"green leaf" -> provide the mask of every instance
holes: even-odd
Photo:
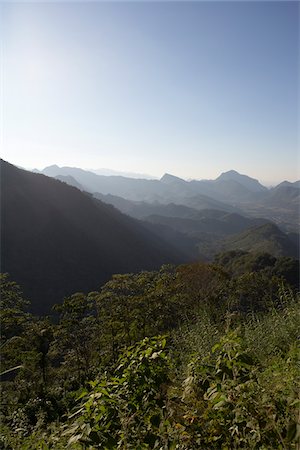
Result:
[[[289,425],[287,433],[287,438],[289,442],[293,441],[297,441],[297,440],[300,436],[300,424],[294,422]]]

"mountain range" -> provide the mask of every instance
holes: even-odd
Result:
[[[223,248],[223,241],[226,236],[244,232],[249,229],[271,222],[279,227],[279,231],[288,233],[288,237],[297,246],[300,227],[300,181],[292,183],[285,181],[270,189],[264,186],[255,179],[232,170],[223,173],[214,180],[195,180],[187,181],[168,173],[159,180],[145,180],[111,176],[101,176],[95,177],[82,169],[53,166],[44,169],[44,173],[58,177],[63,173],[74,178],[73,184],[80,182],[81,188],[93,193],[94,197],[113,205],[124,213],[152,224],[163,227],[165,236],[174,231],[178,232],[193,240],[199,250],[199,254],[204,258],[212,258],[215,253]],[[295,254],[289,245],[285,248],[273,244],[273,253]],[[261,249],[266,246],[261,241]],[[253,235],[253,241],[258,240]]]
[[[26,295],[31,299],[33,310],[38,313],[49,312],[51,305],[62,300],[64,296],[69,295],[76,291],[88,291],[97,289],[115,273],[133,272],[156,269],[165,263],[180,263],[186,261],[186,256],[173,246],[145,227],[139,221],[123,214],[115,208],[96,199],[89,194],[65,183],[43,175],[21,170],[1,159],[1,272],[7,272],[23,287]]]
[[[264,186],[257,180],[232,170],[223,173],[214,180],[195,180],[187,181],[167,173],[159,180],[134,179],[121,176],[108,176],[100,175],[77,168],[54,166],[45,167],[42,173],[52,177],[72,177],[72,181],[64,180],[71,184],[78,183],[81,189],[91,193],[96,196],[110,195],[135,202],[143,202],[151,205],[156,204],[162,205],[171,204],[183,205],[197,210],[210,209],[217,209],[222,211],[233,212],[252,217],[260,217],[268,219],[280,226],[283,230],[291,232],[299,232],[300,222],[299,206],[300,196],[300,180],[293,183],[285,181],[273,188],[269,189]]]
[[[148,174],[142,173],[130,172],[118,171],[111,169],[103,168],[99,168],[101,169],[90,169],[90,171],[99,175],[103,175],[110,176],[110,175],[115,176],[122,176],[131,178],[146,179],[157,179],[157,177]]]
[[[159,180],[134,179],[121,176],[106,176],[75,168],[51,166],[38,173],[23,170],[1,160],[1,272],[7,272],[23,287],[25,295],[31,299],[33,311],[39,313],[49,312],[52,305],[73,292],[96,290],[115,273],[134,272],[159,268],[164,263],[181,263],[197,260],[213,260],[216,254],[231,250],[267,252],[276,256],[299,256],[299,199],[300,183],[284,182],[272,189],[267,189],[256,180],[233,171],[223,173],[216,180],[186,181],[167,173]]]

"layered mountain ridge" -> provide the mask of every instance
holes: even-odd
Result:
[[[216,180],[195,180],[187,181],[167,173],[159,180],[136,179],[117,176],[105,176],[75,168],[66,167],[50,166],[41,171],[46,175],[55,177],[60,176],[71,176],[81,185],[83,189],[95,195],[112,195],[130,201],[164,205],[174,203],[199,210],[208,209],[216,209],[229,212],[233,212],[248,216],[267,218],[290,232],[299,232],[300,220],[299,208],[300,188],[300,180],[293,183],[285,181],[274,188],[268,189],[257,180],[246,175],[240,174],[234,170],[222,173]]]
[[[24,287],[25,293],[31,300],[35,312],[49,312],[50,306],[59,301],[65,296],[77,291],[96,290],[115,273],[133,272],[158,268],[165,263],[180,263],[186,261],[186,257],[178,250],[134,219],[72,186],[44,175],[21,170],[2,160],[0,166],[1,174],[1,271],[10,273],[11,277]]]
[[[165,263],[180,263],[197,260],[206,261],[213,260],[216,254],[229,250],[267,252],[275,256],[288,256],[297,257],[299,253],[299,183],[284,182],[272,189],[267,189],[256,180],[233,171],[223,173],[215,180],[187,181],[167,173],[159,180],[132,179],[121,176],[106,176],[76,168],[50,166],[41,173],[34,173],[23,170],[1,160],[1,234],[2,250],[1,271],[8,272],[24,289],[25,293],[32,301],[34,312],[41,313],[49,312],[52,305],[75,291],[88,291],[97,289],[115,273],[134,272],[158,268]]]

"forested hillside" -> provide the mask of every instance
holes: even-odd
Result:
[[[1,276],[2,340],[1,346],[2,362],[1,384],[2,388],[1,447],[6,450],[31,449],[183,449],[299,449],[299,435],[299,329],[300,313],[297,280],[299,263],[292,259],[232,252],[220,255],[217,266],[200,263],[178,266],[164,266],[158,271],[146,271],[135,274],[116,275],[99,290],[88,294],[74,293],[54,308],[58,316],[57,322],[45,317],[39,318],[28,313],[28,304],[19,287],[7,274]]]
[[[198,202],[211,203],[206,195],[192,194],[185,205],[136,202],[112,196],[98,195],[100,199],[108,199],[125,212],[143,220],[137,220],[81,190],[83,186],[68,174],[59,175],[59,180],[21,170],[1,160],[1,219],[2,269],[1,280],[1,351],[2,357],[1,376],[2,398],[0,447],[5,450],[58,449],[216,449],[300,449],[299,396],[299,261],[290,256],[297,256],[298,234],[284,232],[268,220],[217,209],[197,209]],[[258,196],[265,196],[265,189],[249,178],[230,173],[216,180],[216,185],[226,183],[227,191],[241,181]],[[168,189],[186,189],[186,181],[167,175],[160,182]],[[209,257],[212,263],[198,262]],[[196,262],[182,265],[176,265],[192,260]]]
[[[78,290],[88,291],[97,289],[115,273],[133,272],[158,268],[164,263],[178,263],[186,261],[187,257],[172,245],[145,228],[137,221],[121,213],[116,209],[65,183],[48,177],[19,169],[1,160],[1,270],[9,273],[23,288],[25,293],[32,301],[31,307],[34,312],[41,313],[50,312],[53,304],[59,302],[66,295]]]

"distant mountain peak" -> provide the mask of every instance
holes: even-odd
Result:
[[[227,171],[222,173],[220,176],[221,177],[225,175],[236,175],[240,176],[243,174],[241,174],[235,170],[232,169],[232,170]]]
[[[239,178],[237,179],[243,178],[252,179],[250,180],[259,181],[255,179],[250,177],[247,175],[241,174],[235,170],[234,171],[233,169],[222,173],[221,174],[217,179],[233,179]]]
[[[60,167],[58,165],[54,164],[55,165],[51,165],[44,168],[44,172],[45,170],[54,169],[60,169]]]
[[[224,172],[215,180],[216,182],[221,181],[235,181],[239,183],[245,187],[249,190],[253,192],[265,191],[267,188],[260,184],[258,180],[250,177],[246,175],[240,173],[234,170],[230,170],[226,172]]]
[[[298,180],[294,182],[290,182],[286,180],[282,182],[276,186],[275,185],[275,189],[285,187],[289,187],[300,188],[300,180]]]
[[[160,180],[162,182],[168,184],[176,182],[176,183],[180,182],[182,183],[186,183],[186,181],[181,178],[178,177],[168,173],[165,173]]]

